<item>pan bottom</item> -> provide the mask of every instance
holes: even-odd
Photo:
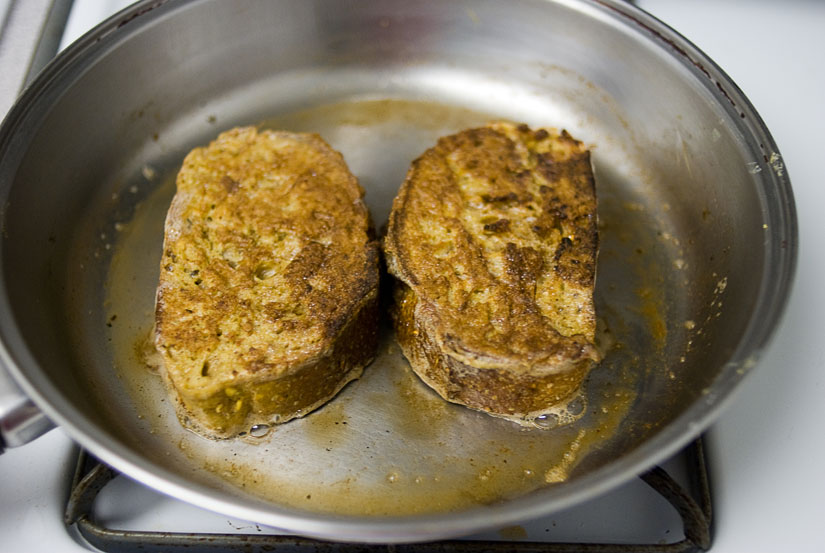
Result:
[[[606,357],[585,385],[586,407],[579,421],[550,430],[529,429],[442,401],[413,374],[394,340],[386,320],[379,355],[360,380],[350,384],[329,404],[301,419],[271,429],[262,436],[219,442],[204,439],[181,428],[159,377],[142,364],[141,347],[151,329],[165,214],[174,192],[174,170],[163,172],[147,166],[140,173],[150,191],[137,205],[130,220],[118,223],[107,280],[105,306],[112,357],[119,378],[110,390],[128,399],[128,407],[107,407],[134,438],[138,436],[143,447],[202,482],[236,493],[249,494],[288,508],[314,512],[370,516],[403,515],[452,511],[503,501],[568,479],[591,452],[609,450],[652,370],[664,367],[667,298],[661,260],[678,254],[662,236],[661,225],[625,181],[600,166],[596,155],[601,243],[596,293],[600,343]],[[385,222],[394,195],[411,160],[445,134],[487,122],[495,116],[442,103],[393,99],[353,99],[281,115],[263,122],[262,127],[317,132],[341,152],[367,191],[367,201],[378,225]]]

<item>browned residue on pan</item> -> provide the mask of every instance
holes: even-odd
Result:
[[[663,248],[644,213],[623,208],[620,202],[607,200],[602,218],[604,273],[597,275],[597,314],[601,320],[597,340],[606,360],[594,370],[584,392],[588,398],[586,415],[574,424],[552,430],[527,429],[442,401],[413,375],[387,331],[377,358],[361,380],[320,411],[277,428],[258,440],[213,442],[181,429],[168,402],[157,401],[165,395],[159,378],[147,369],[134,348],[150,331],[157,264],[141,262],[161,245],[163,217],[171,196],[171,184],[162,185],[139,206],[131,222],[121,224],[108,281],[106,313],[118,315],[109,332],[116,369],[133,400],[141,431],[169,445],[170,456],[182,459],[193,478],[247,493],[286,507],[318,512],[358,515],[393,515],[454,511],[515,497],[567,479],[586,458],[620,432],[636,398],[637,382],[650,370],[657,369],[658,349],[668,342],[673,331],[663,291],[662,267],[649,252],[635,253],[635,248]],[[376,121],[394,117],[415,122],[415,112],[427,112],[434,127],[445,112],[454,114],[449,124],[478,124],[479,115],[468,112],[457,115],[447,107],[429,110],[425,103],[383,100],[377,103],[361,102],[319,108],[318,113],[295,114],[289,119],[298,131],[320,118],[342,113],[341,124],[355,133],[368,128]],[[372,214],[379,223],[385,214]]]

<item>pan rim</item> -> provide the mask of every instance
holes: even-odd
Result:
[[[57,390],[47,389],[45,394],[30,380],[23,368],[35,363],[13,321],[0,319],[0,360],[31,399],[78,443],[108,464],[158,490],[203,507],[315,537],[370,542],[400,542],[442,538],[532,518],[585,501],[616,486],[676,452],[707,427],[732,400],[738,383],[749,371],[739,375],[737,369],[762,355],[779,325],[789,299],[797,263],[798,239],[796,212],[787,169],[763,171],[759,178],[763,195],[774,195],[763,214],[767,226],[764,277],[747,330],[717,380],[725,384],[719,393],[699,401],[628,455],[595,471],[547,493],[522,497],[503,504],[446,514],[381,518],[350,517],[294,512],[269,505],[264,521],[258,506],[229,501],[222,495],[196,485],[140,457],[116,441],[105,446],[105,434],[88,420],[69,415],[68,405],[50,398],[60,398]],[[741,114],[736,119],[744,136],[758,144],[767,161],[769,155],[782,156],[761,118],[735,83],[703,52],[664,23],[622,0],[560,0],[564,5],[592,7],[626,24],[685,65],[713,95]],[[120,30],[133,32],[155,8],[168,3],[144,0],[102,23],[52,61],[10,110],[0,130],[0,151],[5,159],[16,131],[24,125],[33,106],[51,93],[61,74],[73,63],[89,62],[88,52],[101,39],[115,39]],[[0,270],[0,310],[11,313],[4,272]],[[179,8],[199,1],[193,0],[174,3]],[[474,516],[483,511],[485,518]]]

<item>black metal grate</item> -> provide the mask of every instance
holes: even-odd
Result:
[[[248,553],[301,553],[320,552],[341,553],[412,552],[435,553],[648,553],[691,553],[709,550],[711,543],[711,529],[712,515],[710,488],[703,444],[700,438],[687,447],[683,453],[688,464],[689,490],[682,486],[662,468],[656,467],[641,475],[641,479],[671,504],[681,517],[685,538],[679,542],[662,544],[590,543],[540,543],[532,542],[451,540],[418,544],[389,545],[333,543],[298,537],[251,534],[190,533],[122,530],[106,528],[97,524],[92,514],[94,501],[98,494],[118,473],[84,452],[80,453],[65,513],[65,523],[76,531],[90,545],[104,552],[117,553],[149,553],[237,551]]]

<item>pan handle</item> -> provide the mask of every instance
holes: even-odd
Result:
[[[17,31],[6,36],[2,46],[10,46],[17,55],[13,63],[0,63],[5,85],[0,93],[0,121],[15,98],[24,87],[56,53],[71,9],[71,2],[18,3],[13,6]],[[0,361],[0,455],[6,448],[22,445],[33,440],[55,426],[20,389]],[[18,59],[25,59],[27,63],[19,63]]]
[[[4,452],[6,448],[19,446],[28,443],[54,427],[54,425],[32,401],[26,396],[0,363],[0,455]]]

